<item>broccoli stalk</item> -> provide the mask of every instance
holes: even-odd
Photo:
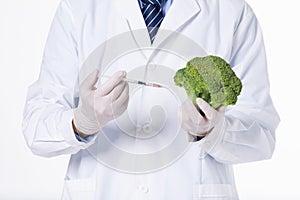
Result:
[[[200,97],[210,104],[212,107],[217,108],[223,105],[233,105],[235,104],[240,93],[242,88],[242,84],[240,80],[236,75],[229,65],[226,61],[219,57],[210,55],[205,57],[198,57],[194,58],[187,63],[185,68],[179,69],[176,73],[174,77],[174,81],[176,85],[184,88],[189,98],[196,104],[196,98]]]

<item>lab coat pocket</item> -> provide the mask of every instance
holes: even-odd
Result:
[[[198,184],[194,186],[193,191],[194,192],[193,196],[193,200],[238,200],[238,198],[235,187],[230,184]]]
[[[93,179],[77,179],[73,180],[65,180],[64,189],[63,191],[62,200],[83,200],[81,199],[88,200],[94,200],[95,198],[96,181]]]

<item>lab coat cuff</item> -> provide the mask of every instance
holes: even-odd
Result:
[[[201,152],[200,154],[200,158],[203,158],[208,154],[212,156],[214,156],[215,153],[217,153],[220,145],[221,144],[224,137],[226,124],[226,120],[224,116],[222,115],[219,120],[217,124],[215,126],[212,131],[205,136],[200,143]]]
[[[83,141],[78,140],[72,126],[72,121],[74,117],[74,111],[72,110],[68,110],[70,111],[67,111],[62,114],[61,123],[59,126],[60,131],[63,135],[64,138],[66,142],[72,146],[77,147],[79,147],[79,149],[84,149],[88,147],[93,144],[96,138],[96,135],[92,137],[89,138],[89,140]]]

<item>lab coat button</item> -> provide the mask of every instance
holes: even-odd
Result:
[[[138,190],[142,191],[144,193],[148,193],[149,190],[148,187],[141,185],[139,187],[138,185]]]
[[[146,133],[151,133],[152,131],[151,125],[149,124],[145,124],[143,127],[143,131]]]

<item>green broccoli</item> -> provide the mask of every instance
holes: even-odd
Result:
[[[174,77],[174,81],[176,85],[184,88],[189,98],[196,104],[196,98],[199,97],[203,99],[211,105],[212,107],[217,108],[222,105],[232,105],[236,103],[238,95],[240,94],[242,88],[242,84],[239,78],[235,74],[228,63],[223,59],[219,57],[210,55],[205,57],[196,57],[191,60],[187,63],[185,68],[179,69],[176,73]]]

